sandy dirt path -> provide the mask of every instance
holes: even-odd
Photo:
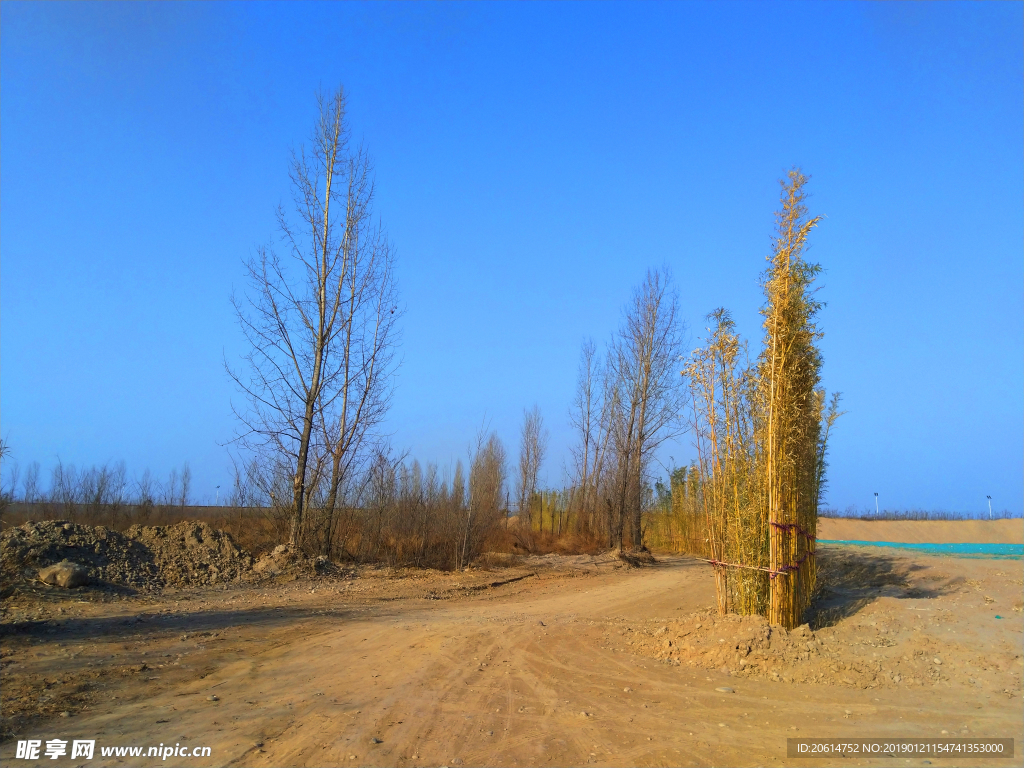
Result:
[[[103,696],[74,718],[53,720],[36,730],[42,738],[95,738],[102,744],[151,746],[177,743],[212,747],[212,758],[95,758],[86,765],[390,766],[737,765],[830,764],[826,761],[786,760],[786,737],[936,737],[943,735],[1017,738],[1017,757],[1008,764],[1021,765],[1022,712],[1020,678],[1021,613],[1009,607],[1020,591],[1021,562],[916,558],[916,575],[952,586],[914,599],[881,595],[857,611],[865,625],[874,611],[910,623],[925,621],[935,641],[947,644],[945,682],[914,688],[863,689],[740,678],[727,671],[667,663],[630,649],[630,630],[655,627],[712,605],[714,584],[706,567],[688,558],[666,557],[653,567],[543,571],[514,583],[467,593],[407,590],[401,599],[388,599],[386,588],[359,598],[352,585],[296,583],[275,588],[202,592],[185,610],[178,596],[163,596],[139,619],[138,606],[118,603],[82,619],[96,644],[67,642],[25,653],[22,665],[66,663],[69,651],[122,661],[147,650],[148,670],[105,684]],[[998,648],[1002,661],[981,684],[966,669],[970,649]],[[924,760],[844,760],[832,764],[924,765]],[[992,601],[1004,606],[1007,619],[978,625]],[[943,760],[943,765],[976,765],[979,761]],[[42,765],[73,764],[41,759]],[[9,740],[0,755],[14,750]]]

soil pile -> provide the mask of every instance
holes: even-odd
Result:
[[[99,526],[86,526],[67,521],[30,522],[4,532],[0,537],[0,574],[7,585],[23,580],[36,581],[40,569],[66,560],[84,567],[88,571],[89,581],[142,589],[152,589],[167,586],[204,586],[243,578],[252,571],[252,557],[235,545],[229,534],[214,529],[204,523],[185,522],[172,526],[132,527],[124,534]]]
[[[203,522],[187,521],[171,526],[132,526],[126,533],[129,538],[143,545],[148,549],[165,585],[179,587],[203,586],[242,579],[252,570],[253,562],[250,555],[237,547],[229,534],[213,528]]]
[[[109,582],[135,588],[145,588],[161,585],[160,575],[148,548],[124,535],[101,526],[87,526],[65,521],[28,522],[21,526],[4,531],[0,538],[0,571],[4,582],[9,584],[22,579],[35,580],[39,569],[67,560],[85,567],[91,580]]]
[[[865,617],[863,623],[842,632],[830,627],[814,633],[807,624],[792,630],[770,626],[762,616],[722,616],[706,611],[652,630],[626,629],[635,653],[660,659],[668,663],[714,670],[735,676],[783,682],[815,683],[865,689],[931,685],[948,678],[948,671],[942,667],[942,646],[923,642],[921,637],[912,638],[909,629],[898,622]],[[880,649],[891,649],[884,656]]]
[[[254,573],[263,577],[273,577],[293,575],[300,576],[326,576],[337,575],[344,573],[325,556],[309,558],[286,543],[278,546],[272,551],[261,556],[252,566]]]

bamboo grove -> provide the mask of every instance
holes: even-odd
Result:
[[[827,438],[838,415],[838,394],[828,403],[820,385],[822,360],[817,344],[822,335],[816,320],[822,304],[815,299],[813,286],[821,267],[804,260],[807,238],[821,217],[809,217],[805,203],[807,178],[796,169],[784,180],[772,251],[762,281],[765,300],[761,309],[764,336],[760,354],[752,361],[728,311],[722,308],[710,313],[707,342],[693,353],[684,373],[690,388],[693,430],[697,452],[689,494],[680,494],[679,511],[701,535],[680,538],[681,547],[709,560],[714,568],[719,612],[765,615],[772,624],[796,627],[810,602],[816,579],[815,548],[818,503],[825,481]]]

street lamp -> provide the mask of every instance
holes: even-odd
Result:
[[[216,488],[217,493],[216,494],[216,500],[215,505],[219,505],[219,491],[220,485],[217,485]]]
[[[992,512],[991,501],[992,497],[988,494],[986,497],[988,501],[989,514],[989,518],[991,521],[992,517]]]
[[[876,517],[880,516],[879,515],[878,498],[878,492],[874,492],[875,501],[876,507]]]

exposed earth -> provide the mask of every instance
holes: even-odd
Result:
[[[34,764],[14,759],[16,739],[97,739],[93,760],[39,759],[45,765],[425,766],[430,765],[925,765],[924,759],[787,759],[786,737],[985,737],[1017,739],[1014,759],[942,759],[942,765],[1022,765],[1022,703],[1022,561],[950,558],[874,548],[822,547],[824,591],[813,624],[788,633],[755,619],[713,615],[714,581],[707,565],[686,556],[659,555],[655,564],[634,568],[612,555],[532,557],[457,573],[289,562],[286,550],[201,587],[189,573],[211,573],[191,564],[172,579],[166,562],[142,552],[139,562],[156,570],[135,588],[110,583],[69,590],[27,581],[6,598],[0,627],[4,764]],[[175,744],[211,747],[209,758],[103,758],[99,747]],[[245,560],[219,539],[216,550],[227,562]]]

